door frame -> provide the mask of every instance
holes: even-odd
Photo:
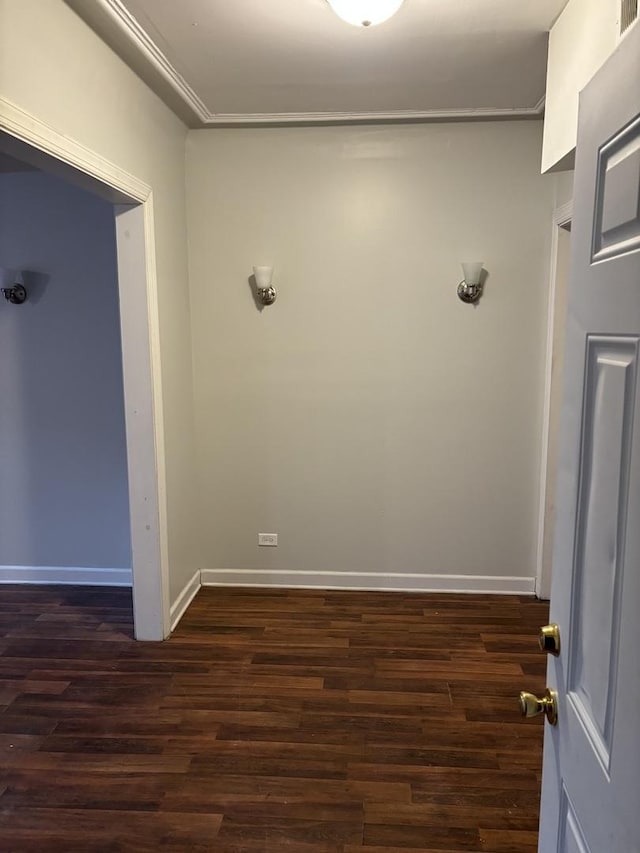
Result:
[[[137,640],[162,640],[170,635],[170,617],[166,478],[161,372],[159,314],[158,309],[153,196],[150,186],[81,144],[56,130],[0,96],[0,131],[18,146],[26,144],[33,164],[101,196],[114,204],[116,231],[128,478],[131,529],[134,629]]]
[[[539,506],[536,548],[536,567],[535,592],[538,598],[549,599],[551,591],[551,573],[544,565],[545,510],[549,484],[547,474],[549,451],[549,438],[551,419],[552,381],[552,366],[553,362],[557,283],[558,271],[559,231],[566,228],[573,218],[573,200],[554,209],[552,220],[552,226],[548,302],[543,409],[542,436],[540,460],[540,473]]]

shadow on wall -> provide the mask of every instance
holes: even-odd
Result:
[[[27,296],[24,305],[30,304],[37,305],[43,297],[48,283],[51,276],[45,273],[31,270],[15,270],[0,268],[0,286],[2,289],[9,288],[17,284],[22,284],[26,290]]]

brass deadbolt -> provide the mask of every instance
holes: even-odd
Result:
[[[560,653],[560,632],[558,624],[552,623],[541,628],[539,638],[539,646],[542,651],[557,657]]]

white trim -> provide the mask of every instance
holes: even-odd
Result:
[[[94,0],[88,9],[86,0],[66,0],[81,15],[88,17],[93,27],[131,66],[135,72],[142,76],[172,110],[176,105],[176,96],[187,110],[178,110],[192,127],[294,125],[309,124],[389,123],[482,120],[524,118],[539,118],[543,115],[545,100],[544,96],[531,107],[427,110],[383,111],[375,112],[299,112],[289,113],[217,113],[210,110],[193,88],[177,70],[161,49],[129,11],[122,0]],[[153,73],[153,79],[143,72],[150,69]],[[123,47],[123,36],[128,48]]]
[[[157,278],[153,194],[151,193],[142,207],[144,219],[145,280],[146,286],[148,343],[148,350],[151,364],[150,381],[150,389],[152,408],[152,428],[154,443],[154,466],[158,530],[160,589],[162,608],[162,621],[165,639],[170,635],[170,585],[168,531],[168,503],[166,479],[166,461],[162,380],[160,329]],[[126,290],[121,299],[126,298]]]
[[[544,394],[539,483],[540,482],[537,538],[536,549],[536,567],[535,590],[537,595],[542,598],[550,598],[550,579],[544,576],[543,558],[547,488],[547,471],[549,448],[549,437],[551,406],[551,390],[555,313],[558,243],[558,231],[573,219],[573,202],[571,201],[553,210],[552,227],[547,315],[547,331],[545,365]]]
[[[70,167],[67,178],[72,180],[87,176],[99,182],[94,186],[113,201],[114,190],[134,211],[129,220],[135,228],[135,235],[126,242],[118,238],[118,275],[120,288],[134,276],[134,289],[121,292],[120,309],[123,344],[123,375],[125,395],[127,451],[130,475],[129,482],[133,562],[134,618],[136,639],[160,640],[170,635],[169,579],[167,513],[160,352],[152,193],[149,185],[0,96],[0,130],[30,146],[45,170],[51,165],[47,158]],[[128,216],[122,207],[115,225]],[[121,266],[121,255],[128,258],[126,269]],[[130,474],[135,458],[136,480]],[[142,294],[138,301],[131,297],[131,292]],[[128,268],[129,259],[136,269]],[[140,367],[145,361],[149,369]],[[144,287],[139,287],[144,276]]]
[[[173,632],[191,603],[201,588],[201,573],[198,569],[184,588],[170,608],[171,630]]]
[[[120,0],[93,0],[100,12],[104,14],[116,28],[128,38],[144,62],[150,65],[161,77],[164,82],[176,93],[189,109],[201,122],[205,122],[210,115],[206,106],[193,89],[176,69],[161,50]]]
[[[321,572],[251,569],[202,569],[201,574],[201,586],[241,586],[384,591],[465,593],[534,594],[534,577],[512,577],[468,575],[405,574],[382,574],[362,572],[345,572],[327,571]]]
[[[544,112],[546,103],[546,91],[533,108],[533,112],[539,116],[542,116]]]
[[[544,108],[544,99],[533,107],[513,108],[487,108],[465,109],[385,111],[375,112],[330,112],[262,113],[237,114],[233,113],[209,113],[204,121],[204,127],[221,126],[290,125],[313,124],[386,123],[435,122],[527,118],[540,119]]]
[[[132,587],[132,570],[125,568],[68,567],[29,566],[19,565],[1,565],[0,570],[0,584],[41,584],[107,586]]]
[[[59,133],[46,124],[0,95],[0,129],[28,144],[117,190],[129,196],[132,201],[142,202],[146,201],[151,191],[151,187],[76,141]]]
[[[152,194],[143,205],[114,205],[118,267],[127,453],[134,576],[133,593],[136,639],[161,640],[170,634],[169,590],[165,464],[158,310],[156,292],[155,253]],[[162,637],[158,631],[162,624]]]

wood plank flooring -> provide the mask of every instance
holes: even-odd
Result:
[[[130,592],[114,590],[2,586],[0,592],[0,849],[3,853],[71,851],[214,851],[218,853],[524,853],[536,852],[542,733],[541,722],[518,717],[517,696],[519,689],[544,690],[545,657],[537,650],[537,629],[547,621],[547,604],[524,597],[511,597],[273,590],[202,589],[169,642],[146,644],[133,642]]]

